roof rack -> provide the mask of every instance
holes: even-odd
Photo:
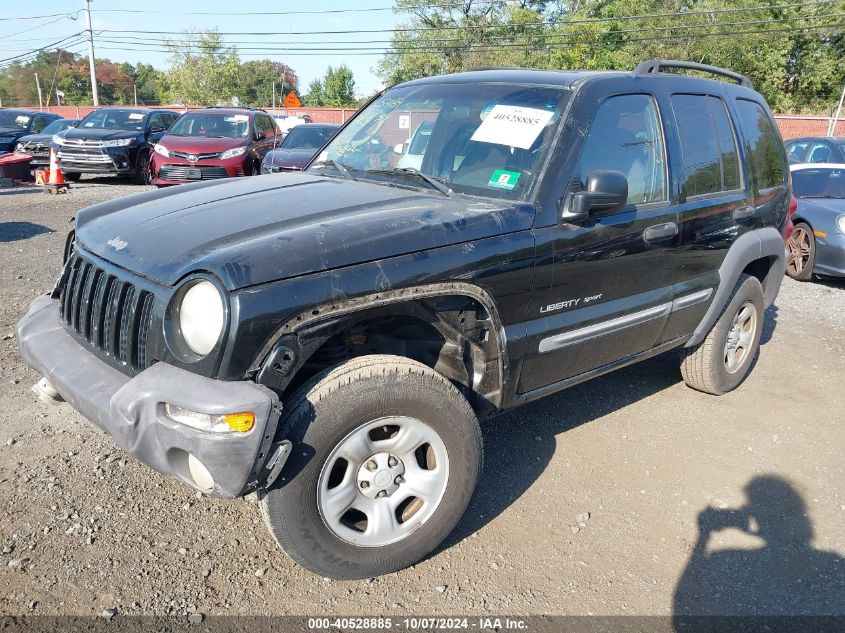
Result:
[[[700,71],[729,78],[735,81],[740,85],[747,88],[753,89],[753,85],[749,78],[741,74],[725,69],[709,65],[692,62],[675,60],[654,59],[652,60],[644,61],[637,65],[633,72],[639,75],[646,75],[658,73],[665,68],[674,68]]]

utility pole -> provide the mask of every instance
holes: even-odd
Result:
[[[99,107],[98,91],[96,78],[95,61],[93,42],[93,33],[91,16],[90,11],[90,0],[84,0],[84,9],[86,14],[86,18],[88,35],[88,46],[90,73],[92,90],[93,104],[95,107]]]
[[[275,111],[276,95],[276,84],[274,80],[272,83],[272,109],[274,113]]]
[[[134,82],[133,84],[134,104],[135,107],[137,107],[137,86]]]
[[[39,109],[43,109],[43,105],[42,92],[39,78],[38,73],[34,73],[37,89],[39,101]]]

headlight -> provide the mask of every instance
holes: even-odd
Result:
[[[156,143],[153,148],[154,152],[164,157],[169,157],[170,155],[168,149],[162,145],[158,143]]]
[[[221,154],[220,159],[226,159],[231,158],[242,155],[246,152],[246,147],[236,147],[238,148],[233,148],[225,151]]]
[[[255,413],[250,411],[230,414],[214,415],[197,412],[179,407],[169,403],[165,403],[165,412],[168,417],[177,422],[200,430],[217,433],[240,432],[247,432],[253,428],[255,420]]]
[[[195,353],[204,356],[213,350],[217,343],[224,327],[225,311],[223,300],[216,286],[210,282],[202,280],[191,285],[183,297],[179,309],[179,323],[183,340]]]
[[[65,139],[59,135],[57,134],[52,136],[52,142],[57,145],[61,146],[65,144]]]
[[[21,143],[17,143],[14,149],[14,151],[17,153],[24,153],[24,149],[22,144]]]
[[[272,164],[269,162],[263,162],[262,165],[262,173],[267,174],[273,173],[274,171]]]
[[[845,215],[840,215],[837,219],[837,225],[841,233],[845,234]]]
[[[124,147],[131,144],[136,140],[133,138],[128,138],[126,139],[120,139],[106,140],[102,142],[102,147]]]

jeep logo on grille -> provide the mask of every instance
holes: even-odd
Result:
[[[122,240],[117,236],[106,243],[111,246],[116,250],[120,250],[126,247],[128,244],[127,242]]]

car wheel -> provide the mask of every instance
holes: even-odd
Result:
[[[245,175],[248,176],[259,175],[261,172],[260,161],[257,159],[251,159],[247,164],[245,171]]]
[[[281,548],[297,563],[320,576],[338,579],[361,579],[389,573],[416,563],[441,543],[461,518],[473,493],[482,463],[482,438],[477,418],[466,399],[447,379],[421,363],[398,356],[376,355],[349,360],[321,374],[303,386],[291,400],[280,423],[295,446],[279,480],[262,495],[261,508],[267,527]]]
[[[709,394],[721,395],[736,388],[746,376],[756,356],[762,331],[764,312],[764,301],[762,287],[757,277],[742,274],[725,309],[704,340],[696,346],[685,349],[685,356],[681,365],[681,373],[686,384],[692,388]]]
[[[152,172],[150,156],[149,152],[144,151],[139,154],[136,161],[136,168],[133,178],[134,184],[145,185],[149,185],[152,181]]]
[[[814,234],[810,226],[802,221],[795,225],[793,233],[787,241],[788,256],[786,270],[787,275],[798,281],[807,281],[812,278],[815,259],[816,247]]]

